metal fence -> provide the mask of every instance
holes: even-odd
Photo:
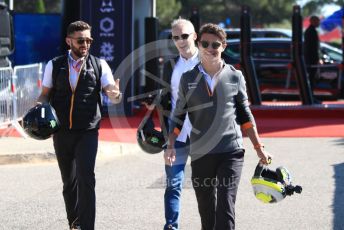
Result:
[[[32,64],[30,65],[18,66],[14,67],[13,79],[14,87],[14,99],[18,103],[15,103],[14,114],[17,119],[21,119],[29,109],[35,105],[37,99],[41,92],[42,67],[42,64]]]
[[[13,117],[13,99],[12,101],[13,94],[11,91],[11,82],[13,70],[9,67],[5,67],[7,68],[0,68],[0,127],[6,125],[10,123]]]
[[[0,68],[0,129],[5,127],[5,131],[2,131],[2,136],[6,135],[14,129],[18,131],[21,136],[25,137],[27,136],[23,130],[19,122],[23,117],[28,110],[34,106],[37,99],[41,92],[42,63],[28,65],[16,66],[13,70],[10,68]]]

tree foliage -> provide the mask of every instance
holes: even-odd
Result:
[[[291,22],[293,6],[299,3],[297,0],[221,0],[177,0],[171,1],[157,0],[158,8],[160,7],[158,14],[159,19],[161,14],[165,15],[163,11],[174,12],[174,15],[179,15],[185,18],[189,18],[193,9],[197,8],[200,14],[201,19],[201,23],[211,22],[216,23],[231,21],[229,27],[240,27],[240,21],[241,9],[243,5],[249,6],[251,10],[252,27],[269,27],[272,25],[291,28]],[[301,12],[304,17],[313,14],[319,14],[320,10],[325,4],[334,3],[338,5],[344,5],[344,0],[309,0],[303,7]],[[182,9],[175,8],[168,2],[180,2],[182,6]],[[170,20],[174,17],[165,17],[162,26],[167,25],[166,21]],[[164,6],[158,4],[160,4],[167,4]]]
[[[59,13],[61,12],[61,8],[62,0],[13,0],[13,2],[14,12],[23,13]],[[9,5],[9,0],[4,1]]]
[[[161,27],[169,27],[171,21],[179,16],[179,12],[181,9],[181,3],[177,0],[157,0],[156,3],[156,8],[157,16],[158,16]]]
[[[252,26],[257,27],[269,24],[283,22],[287,17],[291,18],[292,10],[293,5],[295,4],[295,0],[225,0],[180,0],[183,4],[182,14],[186,15],[193,8],[197,7],[200,13],[202,22],[211,22],[216,23],[225,22],[228,17],[231,22],[231,27],[237,27],[240,25],[240,21],[241,9],[243,5],[249,6],[251,10]]]
[[[39,13],[45,13],[45,4],[43,0],[38,0],[36,4],[36,12]]]
[[[311,0],[313,1],[309,1],[303,6],[302,11],[303,9],[303,14],[304,16],[313,15],[320,15],[321,13],[321,11],[325,5],[330,4],[338,5],[339,6],[343,6],[344,4],[344,0],[334,0],[336,1],[330,0]]]

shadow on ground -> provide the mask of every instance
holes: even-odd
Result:
[[[333,204],[334,221],[333,226],[334,226],[334,230],[344,230],[344,163],[342,163],[334,165],[335,188],[335,192]],[[341,144],[344,145],[343,141]]]

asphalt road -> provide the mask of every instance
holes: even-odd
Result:
[[[282,202],[275,204],[263,204],[254,198],[250,184],[250,180],[257,161],[254,151],[245,139],[247,149],[241,182],[239,188],[236,207],[237,223],[237,229],[276,230],[302,229],[311,230],[326,229],[344,230],[344,139],[334,138],[265,138],[264,142],[268,151],[275,155],[271,168],[283,165],[289,169],[294,177],[294,183],[303,186],[303,193],[285,198]],[[161,229],[164,223],[163,201],[164,185],[164,172],[162,155],[149,155],[143,153],[134,145],[128,154],[100,156],[97,162],[96,172],[97,182],[97,206],[96,229],[132,230]],[[58,168],[56,162],[43,163],[0,165],[0,230],[48,229],[55,230],[67,229],[64,207],[61,190],[62,185]],[[182,210],[180,223],[181,229],[194,230],[200,230],[200,222],[193,190],[190,181],[190,168],[188,165],[186,176],[185,188],[182,197]]]

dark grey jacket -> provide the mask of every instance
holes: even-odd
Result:
[[[159,96],[161,97],[161,99],[160,103],[164,111],[165,117],[164,115],[164,119],[165,125],[168,131],[169,127],[169,121],[168,121],[171,114],[170,114],[172,110],[171,93],[171,80],[173,72],[174,67],[178,61],[180,57],[181,56],[177,56],[169,60],[164,64],[163,71],[162,79],[164,83],[168,84],[168,87],[164,87],[163,89],[164,89]]]
[[[306,30],[304,36],[304,55],[305,61],[307,65],[314,65],[318,64],[319,60],[319,54],[320,50],[319,37],[315,26],[310,25]]]
[[[199,154],[203,155],[209,153],[221,153],[226,152],[230,153],[243,148],[243,143],[241,130],[240,126],[248,122],[255,123],[252,114],[248,105],[248,97],[246,91],[245,79],[240,71],[236,70],[233,66],[226,64],[221,72],[213,94],[208,90],[206,79],[199,70],[199,63],[194,69],[183,74],[180,84],[177,105],[172,117],[170,132],[178,133],[182,126],[187,111],[189,113],[189,117],[193,128],[190,139],[191,147],[191,157]]]

